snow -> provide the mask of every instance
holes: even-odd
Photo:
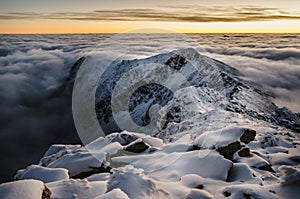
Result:
[[[253,184],[248,184],[247,186],[243,185],[235,185],[229,186],[224,189],[223,188],[223,193],[225,192],[230,193],[230,198],[234,199],[249,198],[256,198],[271,199],[275,199],[274,194],[273,194],[263,187],[259,185]],[[220,198],[224,198],[224,196],[220,196]]]
[[[81,151],[73,154],[67,154],[49,164],[48,167],[53,168],[64,168],[68,170],[70,174],[70,176],[75,176],[83,172],[86,172],[91,170],[91,168],[97,168],[102,166],[103,164],[106,168],[109,164],[105,161],[106,159],[106,154],[104,153],[96,153],[98,152],[91,153],[87,151]]]
[[[162,140],[151,136],[140,133],[128,132],[129,131],[124,131],[120,133],[114,133],[110,134],[104,138],[101,137],[88,144],[86,147],[90,150],[102,150],[109,153],[109,150],[105,150],[103,149],[106,145],[111,144],[115,144],[119,143],[120,145],[113,147],[114,148],[122,149],[121,145],[122,146],[124,146],[129,144],[138,139],[140,139],[147,144],[152,147],[162,147],[164,144]],[[110,153],[111,154],[115,152]]]
[[[189,199],[200,199],[198,198],[205,199],[211,199],[213,196],[207,192],[202,190],[198,190],[194,189],[196,190],[191,190],[189,194],[188,194],[186,198]]]
[[[195,141],[194,140],[193,145],[197,145],[200,147],[205,149],[218,148],[228,145],[237,141],[240,142],[240,137],[243,135],[245,128],[237,127],[230,127],[231,126],[215,131],[208,131],[204,133],[197,137]]]
[[[281,175],[280,179],[281,183],[287,185],[287,184],[291,184],[300,183],[300,167],[298,166],[293,166],[281,165],[278,170],[280,171],[282,175]]]
[[[234,163],[231,169],[227,180],[230,182],[246,182],[256,184],[260,184],[262,183],[262,179],[258,178],[255,174],[256,172],[251,169],[248,165],[249,164],[241,163]]]
[[[112,158],[112,162],[118,162],[127,163],[137,168],[143,168],[145,172],[149,173],[152,176],[156,176],[162,179],[169,180],[179,180],[181,176],[188,174],[197,174],[205,177],[223,180],[226,180],[228,172],[232,165],[232,163],[224,158],[215,151],[205,150],[200,151],[195,151],[180,153],[175,152],[170,154],[156,153],[151,154],[147,155],[134,155],[127,157],[118,157]]]
[[[70,199],[95,198],[95,197],[105,193],[106,191],[106,182],[99,181],[93,182],[89,182],[86,180],[80,180],[68,179],[70,180],[56,181],[58,182],[47,183],[46,185],[51,191],[52,192],[51,199]]]
[[[122,191],[120,190],[122,189],[116,188],[109,192],[95,198],[96,199],[129,199],[129,197]]]
[[[89,182],[98,181],[104,181],[108,180],[109,176],[110,178],[110,173],[98,173],[100,174],[95,174],[88,177],[85,179],[88,180]]]
[[[0,198],[3,199],[41,199],[42,197],[43,190],[45,189],[44,183],[40,181],[36,180],[21,180],[19,181],[12,182],[1,184],[0,187]]]
[[[81,146],[79,145],[56,145],[57,144],[50,146],[50,147],[46,152],[42,158],[39,163],[39,165],[44,166],[46,166],[51,162],[67,154],[69,154],[75,152],[81,148]]]
[[[113,174],[112,175],[108,181],[108,188],[107,186],[108,191],[112,190],[116,188],[120,188],[123,192],[127,194],[129,198],[133,199],[146,198],[162,197],[165,195],[164,191],[159,188],[155,183],[155,182],[146,176],[145,175],[143,170],[141,169],[137,169],[130,165],[120,168],[116,168],[112,170]]]
[[[45,153],[42,159],[45,157],[49,157],[50,156],[58,153],[61,152],[73,151],[80,148],[82,146],[78,145],[65,145],[59,144],[55,144],[51,146],[50,147]]]
[[[39,180],[45,183],[62,180],[70,178],[69,177],[68,171],[67,169],[59,168],[49,168],[36,165],[30,165],[32,166],[28,166],[25,170],[19,170],[16,176],[16,179],[20,180],[27,179],[34,179]]]

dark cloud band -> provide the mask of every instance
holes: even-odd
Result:
[[[284,20],[300,20],[300,13],[293,13],[277,8],[268,8],[251,6],[243,7],[229,7],[215,6],[211,7],[199,6],[191,6],[161,6],[164,8],[156,9],[130,9],[108,10],[96,10],[89,12],[62,12],[46,13],[24,12],[5,13],[0,15],[0,20],[34,20],[38,19],[57,20],[66,20],[89,21],[152,21],[175,22],[242,22],[261,21]]]

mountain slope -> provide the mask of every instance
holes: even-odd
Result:
[[[176,109],[174,96],[175,92],[162,85],[175,84],[173,80],[177,81],[175,91],[179,94],[181,89],[185,89],[184,92],[190,92],[185,94],[189,98],[194,95],[196,95],[202,106],[219,106],[223,109],[228,111],[242,113],[254,118],[270,122],[284,126],[300,133],[300,121],[299,117],[287,109],[280,109],[270,100],[270,96],[263,91],[258,89],[250,82],[245,81],[237,76],[242,76],[237,70],[223,63],[208,57],[199,54],[193,49],[182,49],[172,52],[158,55],[144,59],[128,60],[123,60],[119,62],[113,62],[102,75],[99,81],[96,93],[96,111],[99,122],[106,133],[109,133],[121,130],[116,123],[111,106],[112,94],[114,92],[119,94],[115,96],[119,101],[129,91],[131,95],[128,107],[121,107],[125,109],[129,107],[132,119],[140,126],[144,126],[150,123],[149,112],[149,108],[154,104],[159,104],[162,106],[173,104],[169,109],[167,113],[168,117],[166,122],[175,121],[180,121],[176,115],[180,115],[178,108]],[[164,75],[163,76],[153,73],[154,68]],[[118,80],[125,79],[122,85],[118,87]],[[185,80],[180,80],[180,76],[176,74],[184,76]],[[126,88],[139,88],[133,91]],[[176,98],[182,97],[183,93],[177,95]],[[193,105],[200,103],[196,101],[192,101]],[[147,109],[147,114],[142,112]],[[122,130],[133,130],[123,128]],[[192,91],[190,88],[196,88]],[[140,107],[143,111],[138,110]]]

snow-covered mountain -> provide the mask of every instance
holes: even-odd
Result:
[[[41,159],[38,165],[31,165],[16,173],[16,181],[0,185],[0,198],[137,198],[184,198],[188,199],[197,198],[297,198],[300,193],[300,142],[299,137],[300,117],[286,108],[279,108],[273,103],[270,95],[253,83],[245,80],[237,70],[217,60],[201,55],[192,49],[182,49],[142,59],[114,61],[104,72],[99,81],[95,97],[95,107],[99,123],[107,135],[94,140],[86,146],[74,145],[52,145]],[[66,88],[70,87],[80,66],[86,60],[82,58],[74,65],[66,82]],[[134,128],[130,125],[120,127],[121,120],[128,114],[135,124]],[[148,125],[156,122],[154,126]]]
[[[271,96],[259,89],[253,83],[245,81],[237,76],[242,76],[237,70],[223,63],[208,57],[201,55],[193,49],[182,49],[172,52],[158,55],[144,59],[127,60],[123,60],[119,62],[113,62],[103,74],[100,79],[96,93],[96,112],[100,123],[106,133],[116,132],[120,130],[113,117],[111,103],[113,91],[118,94],[113,97],[120,99],[124,97],[124,93],[130,92],[128,88],[140,86],[136,90],[132,90],[129,103],[124,110],[129,107],[132,119],[139,125],[143,126],[150,123],[149,108],[154,104],[159,104],[166,109],[168,118],[166,122],[180,121],[179,115],[186,116],[192,114],[188,111],[195,111],[195,114],[206,112],[208,107],[215,109],[217,105],[224,110],[244,114],[256,119],[267,121],[289,128],[300,133],[300,121],[298,116],[285,108],[278,108],[270,99]],[[179,98],[185,98],[185,100],[189,100],[193,107],[188,107],[195,110],[179,110],[180,108],[187,109],[186,105],[178,104],[184,100]],[[174,92],[163,85],[170,85],[176,88]],[[120,87],[117,85],[120,78],[125,79]],[[152,70],[158,70],[162,75],[154,74]],[[180,79],[180,75],[184,76],[184,80]],[[181,113],[186,111],[190,114]]]

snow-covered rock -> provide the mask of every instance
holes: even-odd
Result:
[[[148,155],[136,155],[120,157],[116,157],[111,160],[114,162],[120,162],[129,164],[134,166],[138,168],[142,168],[148,173],[154,176],[160,177],[161,179],[174,180],[179,180],[181,176],[188,174],[196,174],[200,175],[204,177],[223,180],[226,180],[228,172],[232,165],[232,163],[224,158],[215,151],[205,150],[201,150],[199,151],[193,151],[189,152],[165,154],[161,152]]]
[[[129,166],[131,165],[120,168],[112,169],[113,173],[109,180],[108,181],[108,188],[107,186],[108,191],[114,190],[114,189],[118,188],[128,195],[128,197],[133,199],[146,198],[164,198],[164,196],[168,194],[152,180],[143,173],[145,172],[141,169],[137,169],[132,166]]]
[[[76,198],[77,199],[81,199],[86,198],[86,199],[90,198],[94,198],[105,193],[106,191],[106,182],[97,182],[99,181],[93,182],[89,182],[86,180],[80,180],[68,179],[70,180],[66,180],[48,183],[46,184],[47,186],[51,191],[52,195],[51,194],[51,199],[72,199]]]
[[[111,191],[97,197],[94,199],[129,199],[129,198],[121,189],[117,188],[115,189],[114,189]]]
[[[237,127],[231,128],[233,127],[226,127],[226,128],[211,132],[212,131],[208,131],[204,133],[197,137],[195,141],[193,143],[193,148],[206,149],[215,149],[219,151],[221,155],[222,155],[226,158],[231,159],[234,153],[241,149],[243,145],[244,144],[248,144],[249,142],[254,140],[256,133],[255,131],[250,129]],[[243,152],[239,152],[242,153],[243,155]]]
[[[0,185],[0,198],[3,199],[50,199],[51,192],[45,186],[43,182],[36,180],[20,180],[20,181],[5,183]]]
[[[98,151],[94,150],[93,152],[89,151],[87,148],[76,145],[69,145],[65,146],[59,145],[53,145],[45,154],[38,165],[45,166],[49,168],[63,168],[67,170],[71,177],[76,178],[84,178],[96,173],[107,172],[110,170],[109,163],[106,159],[108,153],[105,151]],[[32,175],[34,175],[38,172],[34,171],[36,172],[32,172]]]
[[[233,199],[250,198],[255,198],[272,199],[276,198],[276,196],[268,190],[259,185],[255,184],[251,184],[246,186],[242,185],[234,185],[226,187],[223,191],[223,197],[229,197]]]
[[[47,151],[46,151],[44,155],[41,159],[39,163],[39,165],[44,166],[46,166],[51,162],[67,154],[69,154],[75,151],[76,151],[82,147],[79,145],[59,145],[55,144],[51,146],[50,147]]]
[[[123,149],[125,150],[137,144],[138,143],[142,143],[144,149],[151,148],[159,148],[163,146],[164,146],[164,144],[162,140],[158,138],[152,137],[151,136],[140,133],[129,132],[127,131],[122,131],[124,132],[108,134],[105,138],[101,137],[95,140],[87,145],[86,148],[93,151],[93,150],[106,152],[112,155],[116,153],[117,151],[112,149],[116,149],[120,150]],[[108,148],[109,144],[113,145],[110,151]]]
[[[279,167],[279,170],[281,173],[282,174],[280,179],[282,184],[299,184],[300,186],[300,167],[298,166],[288,166],[284,165]]]
[[[68,170],[63,168],[49,168],[36,165],[32,165],[23,170],[19,170],[15,178],[19,180],[30,179],[40,180],[41,181],[45,183],[62,180],[68,179],[69,177]]]

